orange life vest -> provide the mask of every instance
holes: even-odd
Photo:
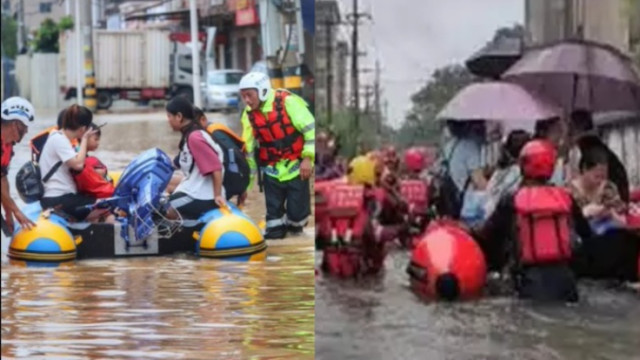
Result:
[[[30,141],[30,147],[32,151],[32,159],[37,162],[38,162],[45,144],[51,134],[52,133],[59,130],[58,126],[52,126],[42,131],[34,136]],[[75,149],[79,143],[77,139],[72,139],[71,142],[72,145]]]
[[[296,160],[301,157],[304,144],[304,140],[303,136],[294,126],[284,106],[285,100],[291,94],[282,90],[277,90],[276,92],[272,110],[265,116],[260,110],[250,111],[248,117],[253,129],[254,137],[259,141],[259,159],[263,164],[272,165],[283,159]]]
[[[568,192],[564,188],[549,186],[541,186],[539,187],[524,187],[517,191],[514,198],[517,220],[517,236],[520,252],[520,262],[524,265],[533,265],[547,263],[568,261],[571,257],[571,237],[570,233],[572,200]]]

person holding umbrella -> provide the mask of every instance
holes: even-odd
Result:
[[[481,191],[486,189],[487,184],[482,167],[482,147],[485,135],[484,121],[497,121],[509,126],[512,129],[531,128],[536,120],[557,118],[561,113],[560,109],[543,98],[535,96],[518,85],[499,81],[473,83],[460,91],[446,104],[436,118],[447,121],[447,128],[453,137],[444,147],[443,155],[441,156],[439,173],[434,175],[434,180],[436,197],[434,200],[436,208],[440,214],[459,217],[468,188]],[[453,196],[446,196],[447,192]]]

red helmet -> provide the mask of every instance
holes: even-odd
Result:
[[[411,148],[405,151],[404,160],[406,166],[409,170],[414,171],[421,171],[424,167],[424,157],[423,152],[416,148]]]
[[[520,166],[522,173],[525,178],[542,179],[546,180],[550,179],[553,174],[555,167],[557,155],[557,152],[554,146],[551,142],[544,140],[534,140],[527,143],[522,149],[520,153],[519,160]]]

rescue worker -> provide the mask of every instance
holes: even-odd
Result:
[[[422,151],[415,147],[405,150],[404,162],[407,173],[405,179],[400,181],[401,194],[408,206],[407,214],[405,220],[409,228],[409,232],[412,237],[406,237],[404,245],[412,247],[414,242],[418,240],[425,229],[428,221],[428,210],[429,206],[428,199],[428,191],[429,185],[428,180],[422,177],[425,162],[425,158]],[[415,240],[408,244],[406,240]]]
[[[419,149],[415,148],[410,148],[405,151],[404,162],[406,170],[406,178],[414,180],[422,180],[421,175],[424,168],[425,162],[424,155]]]
[[[533,140],[524,146],[519,157],[519,162],[523,179],[521,187],[513,194],[507,194],[499,202],[494,212],[477,234],[481,246],[491,268],[500,270],[509,263],[515,288],[520,297],[541,300],[556,300],[574,302],[578,300],[578,295],[575,277],[570,267],[573,254],[573,227],[582,239],[592,237],[591,230],[581,211],[567,189],[551,185],[549,181],[554,171],[557,155],[556,149],[550,142],[542,140]]]
[[[358,156],[351,161],[348,168],[348,185],[337,186],[332,190],[327,211],[328,220],[320,223],[319,240],[324,243],[323,250],[323,269],[333,274],[347,277],[359,274],[374,274],[382,270],[387,252],[387,244],[395,239],[399,232],[399,227],[382,225],[379,218],[381,214],[383,194],[384,190],[376,185],[376,162],[366,156]],[[338,225],[348,223],[347,229]]]
[[[20,142],[28,131],[28,127],[34,121],[35,115],[35,111],[33,105],[25,99],[20,97],[11,97],[4,101],[1,106],[1,203],[5,213],[2,219],[2,228],[5,235],[10,236],[14,230],[14,220],[18,222],[23,228],[29,229],[36,225],[22,213],[10,195],[9,183],[7,178],[9,165],[14,154],[13,147],[16,143]]]
[[[310,179],[315,158],[315,120],[306,103],[298,96],[282,89],[272,89],[269,77],[263,73],[251,72],[243,77],[239,85],[242,99],[246,105],[242,115],[243,137],[253,180],[258,174],[258,180],[262,179],[267,210],[265,239],[283,239],[287,233],[299,234],[307,223],[310,212]],[[242,197],[246,199],[246,192]]]

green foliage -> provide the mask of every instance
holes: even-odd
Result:
[[[318,114],[316,121],[317,125],[320,130],[328,130],[336,135],[340,148],[340,155],[348,157],[351,157],[355,154],[357,146],[357,133],[353,113],[348,110],[344,110],[340,111],[337,111],[332,114],[332,120],[330,125],[326,114]]]
[[[1,39],[2,45],[3,55],[8,57],[14,60],[18,52],[17,45],[17,22],[13,18],[9,16],[3,15],[1,22]]]
[[[457,92],[474,81],[474,77],[469,72],[466,68],[460,65],[450,65],[435,71],[428,83],[411,97],[413,104],[412,108],[406,118],[406,120],[399,132],[396,140],[399,145],[408,146],[415,144],[433,145],[438,143],[440,138],[440,124],[435,119],[436,115]]]
[[[497,30],[494,34],[493,41],[503,37],[516,38],[523,38],[525,33],[525,29],[522,25],[518,24],[514,24],[512,27],[508,28],[504,27]]]
[[[64,31],[73,29],[74,27],[74,22],[73,17],[69,16],[66,16],[62,17],[58,25],[58,28],[60,32],[64,32]]]
[[[56,23],[52,19],[48,18],[42,22],[40,27],[37,32],[34,41],[34,48],[35,52],[46,53],[58,53],[58,43],[59,29]]]

